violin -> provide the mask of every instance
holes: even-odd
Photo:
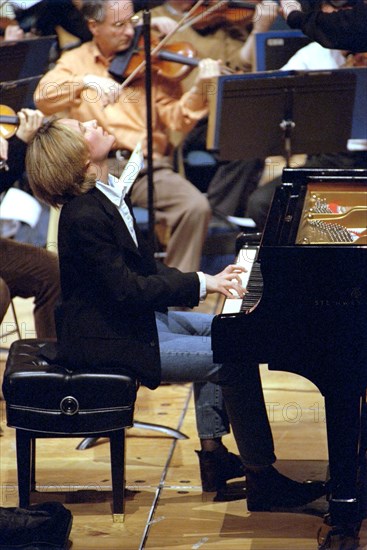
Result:
[[[184,78],[191,69],[197,66],[199,62],[194,56],[195,51],[192,46],[186,43],[182,43],[171,45],[167,47],[168,42],[175,33],[186,24],[191,22],[192,15],[206,0],[198,0],[190,10],[184,14],[182,18],[170,32],[151,49],[151,58],[155,60],[155,66],[160,65],[157,74],[178,80]],[[145,54],[137,63],[137,58],[131,62],[135,51],[141,52],[143,50],[139,46],[142,34],[142,28],[135,27],[135,35],[133,43],[128,52],[123,52],[122,55],[117,55],[110,65],[109,70],[110,74],[119,81],[123,80],[119,87],[119,93],[135,79],[141,75],[145,68],[146,64]],[[227,3],[227,0],[222,0],[209,10],[217,10],[222,4]],[[186,69],[177,69],[177,63],[186,66]],[[135,68],[128,68],[130,61]],[[172,67],[172,62],[176,64],[176,68]],[[169,61],[171,65],[164,64]]]
[[[0,135],[5,139],[9,139],[16,133],[17,127],[19,123],[19,118],[16,114],[11,108],[4,105],[0,105]],[[6,160],[0,157],[0,171],[4,170],[7,171],[9,170]]]
[[[196,51],[190,43],[186,42],[177,42],[169,45],[152,55],[152,70],[159,76],[173,82],[179,82],[187,76],[199,63],[199,59],[195,57]],[[143,66],[145,66],[145,56],[143,50],[141,49],[133,52],[128,62],[122,60],[121,64],[117,55],[109,67],[109,73],[118,81],[123,81],[121,85],[123,87],[127,86],[135,78],[143,77]],[[229,67],[222,67],[222,74],[232,74],[233,72]]]
[[[176,42],[169,45],[152,54],[152,70],[159,76],[175,82],[180,81],[186,77],[194,67],[197,67],[199,62],[196,58],[196,51],[190,43],[186,42]],[[109,72],[118,79],[125,79],[130,77],[145,62],[144,41],[142,35],[138,41],[137,47],[133,49],[127,62],[125,55],[121,57],[121,63],[119,59],[118,55],[110,65]],[[159,42],[153,38],[151,42],[153,49],[157,46]],[[142,76],[141,70],[137,76]]]
[[[363,52],[363,53],[350,54],[347,56],[346,63],[342,66],[345,67],[367,67],[367,52]]]
[[[191,19],[185,24],[184,28],[190,26],[194,29],[201,30],[222,25],[226,23],[241,25],[241,24],[248,23],[252,20],[257,5],[261,0],[240,1],[232,0],[234,1],[224,0],[220,1],[206,0],[203,3],[195,8]]]
[[[8,139],[15,135],[19,124],[19,118],[13,109],[5,105],[0,105],[0,133],[3,138]]]

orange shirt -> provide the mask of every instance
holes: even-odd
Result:
[[[132,150],[140,140],[145,144],[146,132],[146,111],[144,79],[137,80],[123,90],[117,103],[102,107],[100,92],[96,89],[84,88],[83,77],[87,75],[95,75],[101,77],[110,77],[108,70],[109,62],[102,56],[93,40],[63,54],[54,68],[46,73],[39,83],[34,95],[35,105],[47,115],[59,113],[81,121],[96,119],[103,128],[116,137],[116,148]],[[169,142],[169,130],[186,133],[194,127],[198,120],[208,113],[206,94],[187,92],[182,95],[181,85],[155,77],[153,81],[152,94],[153,155],[158,158],[167,154]]]

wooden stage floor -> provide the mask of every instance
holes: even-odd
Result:
[[[95,447],[81,452],[75,449],[80,439],[61,439],[37,440],[37,474],[38,492],[33,495],[33,502],[59,500],[73,513],[73,525],[70,537],[72,550],[136,550],[140,549],[221,550],[316,550],[316,533],[322,524],[322,516],[328,506],[324,498],[301,510],[283,511],[268,513],[248,513],[246,505],[244,479],[230,482],[228,501],[216,502],[213,494],[202,494],[197,457],[194,451],[198,448],[191,384],[163,386],[153,392],[141,387],[135,413],[136,420],[163,424],[182,431],[188,439],[178,440],[157,432],[132,428],[127,431],[126,475],[128,494],[124,524],[113,523],[111,513],[111,483],[109,461],[109,444],[102,438]],[[323,400],[315,386],[311,382],[290,373],[270,372],[263,365],[262,374],[266,399],[277,451],[279,470],[297,479],[325,479],[327,470],[327,454]],[[16,466],[14,430],[6,426],[4,401],[0,401],[2,435],[0,439],[0,506],[17,506]],[[28,337],[34,337],[30,300],[18,300],[16,306],[23,333]],[[360,548],[367,550],[367,519],[360,532],[361,541]],[[223,441],[232,451],[236,450],[233,438],[230,434]],[[7,357],[4,350],[0,356],[1,374]],[[9,339],[1,345],[9,345]]]

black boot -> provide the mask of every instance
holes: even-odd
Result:
[[[228,449],[223,445],[222,445],[213,451],[194,451],[197,453],[199,460],[202,485],[202,490],[206,492],[223,491],[226,486],[226,481],[234,478],[243,477],[245,474],[245,470],[240,457],[228,451]]]
[[[319,481],[299,483],[281,474],[273,467],[270,466],[266,468],[256,471],[250,470],[246,470],[246,480],[247,506],[249,511],[269,511],[274,507],[296,507],[304,505],[317,499],[326,494],[326,488],[325,483]]]

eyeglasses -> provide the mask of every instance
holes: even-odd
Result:
[[[138,15],[135,14],[130,18],[123,21],[118,21],[114,23],[114,26],[120,28],[126,28],[131,25],[132,26],[135,28],[139,23],[140,19]]]
[[[131,25],[134,29],[140,22],[140,17],[136,14],[131,17],[127,19],[121,21],[117,21],[113,22],[113,26],[120,29],[127,29]],[[105,22],[103,21],[98,21],[94,19],[91,19],[88,21],[93,22],[98,24],[102,24]]]

